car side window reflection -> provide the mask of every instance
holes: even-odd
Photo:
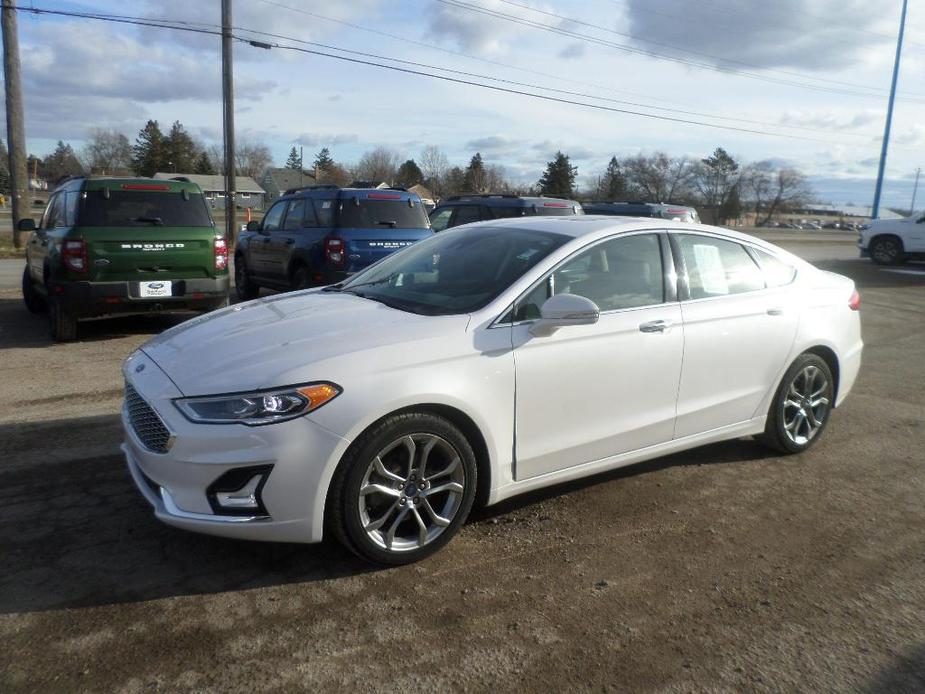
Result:
[[[430,218],[431,228],[436,232],[441,231],[447,228],[450,222],[450,218],[453,214],[454,208],[450,207],[441,210],[435,214]]]
[[[274,204],[267,213],[264,218],[262,224],[262,229],[266,231],[279,230],[287,203],[288,202],[282,201]]]
[[[730,295],[763,289],[766,285],[761,270],[742,245],[735,242],[712,237],[689,234],[683,234],[678,237],[680,249],[687,269],[690,299],[698,299]]]

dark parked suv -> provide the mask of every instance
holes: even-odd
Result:
[[[274,203],[261,222],[250,222],[239,238],[234,258],[236,291],[241,300],[255,298],[262,287],[284,291],[336,283],[394,251],[410,245],[433,234],[426,213],[418,195],[399,189],[342,188],[330,185],[319,185],[289,190]]]
[[[637,217],[651,217],[686,222],[700,223],[700,218],[695,208],[686,206],[661,203],[631,202],[590,202],[582,204],[585,214],[592,215],[626,216]]]
[[[565,216],[583,214],[581,204],[570,200],[546,197],[526,197],[514,195],[488,194],[473,194],[453,196],[441,201],[430,214],[431,226],[435,232],[468,223],[487,220],[526,216]]]

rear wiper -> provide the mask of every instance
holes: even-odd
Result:
[[[143,222],[150,223],[154,225],[163,225],[163,220],[159,217],[150,217],[140,216],[142,217],[130,218],[129,221],[138,222]]]
[[[385,220],[381,220],[376,222],[377,225],[385,225],[394,228],[398,225],[396,221]]]

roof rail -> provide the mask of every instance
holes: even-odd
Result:
[[[446,200],[459,200],[469,198],[490,198],[494,197],[505,198],[519,198],[524,196],[515,194],[493,193],[472,193],[470,194],[461,194],[448,197]]]
[[[314,184],[303,186],[286,189],[283,195],[287,195],[306,190],[338,190],[342,187],[334,184]]]

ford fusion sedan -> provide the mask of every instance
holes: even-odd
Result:
[[[851,280],[816,268],[777,247],[734,231],[665,220],[576,217],[503,219],[448,230],[401,250],[339,284],[243,303],[184,323],[151,340],[125,362],[124,452],[135,482],[163,522],[194,531],[253,540],[316,542],[329,532],[356,553],[373,562],[399,564],[421,559],[450,541],[475,504],[493,504],[516,494],[713,442],[753,435],[782,452],[800,454],[820,439],[832,412],[849,394],[859,370],[862,350],[858,294]]]

